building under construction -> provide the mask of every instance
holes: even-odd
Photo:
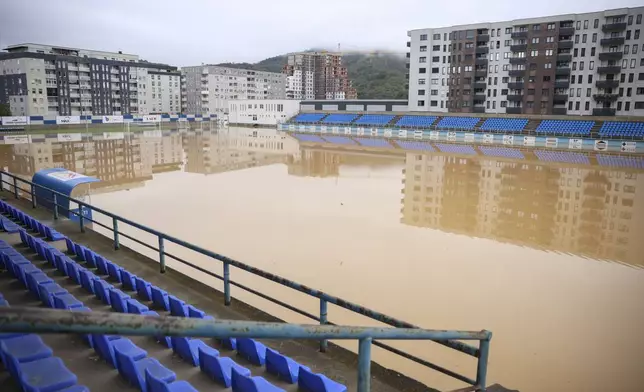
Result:
[[[342,55],[338,53],[320,52],[303,52],[288,55],[288,60],[282,71],[287,74],[287,98],[302,100],[347,99],[357,99],[357,94],[348,76],[347,68],[342,65]]]

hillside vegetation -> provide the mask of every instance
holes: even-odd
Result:
[[[349,77],[352,81],[360,99],[407,99],[405,58],[401,56],[374,52],[369,54],[353,53],[343,55],[343,63],[347,68]],[[268,58],[254,64],[248,63],[223,63],[217,65],[239,68],[253,69],[259,71],[280,72],[287,61],[286,54]]]

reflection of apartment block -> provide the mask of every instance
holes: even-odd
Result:
[[[212,114],[221,115],[228,112],[228,101],[233,100],[251,100],[286,99],[286,75],[278,73],[222,67],[210,65],[182,67],[182,96],[185,112],[207,115]]]
[[[181,135],[177,132],[160,136],[150,137],[143,136],[140,140],[141,146],[141,163],[143,173],[149,173],[171,170],[178,170],[179,166],[182,162],[182,156],[183,152]]]
[[[53,158],[51,145],[47,143],[31,143],[27,144],[17,144],[13,145],[13,159],[9,165],[9,169],[12,173],[30,176],[35,172],[43,169],[53,167]]]
[[[277,163],[287,163],[287,158],[298,154],[298,146],[297,141],[274,130],[242,130],[231,127],[229,132],[220,132],[188,133],[185,138],[187,161],[185,170],[189,172],[208,173],[222,172]]]
[[[342,162],[342,154],[335,152],[303,149],[297,157],[288,161],[288,174],[291,175],[309,177],[338,177],[340,165]]]
[[[614,170],[603,170],[591,167],[560,167],[529,162],[489,158],[466,158],[427,154],[407,153],[404,174],[401,222],[409,225],[427,227],[452,232],[495,239],[539,248],[642,265],[641,256],[644,252],[644,242],[639,238],[644,230],[644,174]]]
[[[141,150],[139,141],[136,137],[130,139],[102,140],[94,140],[96,168],[96,176],[102,180],[107,182],[114,181],[123,181],[143,177],[141,161]]]

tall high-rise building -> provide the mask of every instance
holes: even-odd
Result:
[[[243,99],[259,100],[264,99],[286,99],[286,76],[280,73],[268,72],[208,65],[184,67],[180,70],[182,74],[182,100],[185,112],[205,115],[228,113],[228,101],[232,100]]]
[[[643,21],[644,7],[607,10],[581,14],[572,14],[498,22],[412,30],[408,32],[409,90],[409,110],[438,112],[576,115],[644,115],[644,26]]]
[[[0,104],[9,104],[11,112],[15,116],[40,115],[104,115],[170,113],[181,113],[180,90],[180,74],[177,68],[168,65],[152,63],[139,59],[138,55],[27,43],[7,47],[4,53],[0,53]]]
[[[282,71],[288,76],[287,81],[287,97],[298,100],[327,99],[331,100],[346,99],[357,99],[357,94],[348,76],[347,68],[342,65],[342,55],[337,53],[319,52],[305,52],[288,55],[287,63]]]

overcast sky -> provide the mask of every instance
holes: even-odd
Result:
[[[339,42],[343,51],[381,49],[402,52],[406,50],[407,31],[414,28],[434,27],[570,13],[587,12],[613,8],[642,6],[642,0],[472,0],[450,1],[421,0],[201,0],[0,0],[0,48],[13,44],[29,42],[138,54],[145,60],[181,66],[225,62],[254,62],[275,55],[312,48],[336,48]]]

